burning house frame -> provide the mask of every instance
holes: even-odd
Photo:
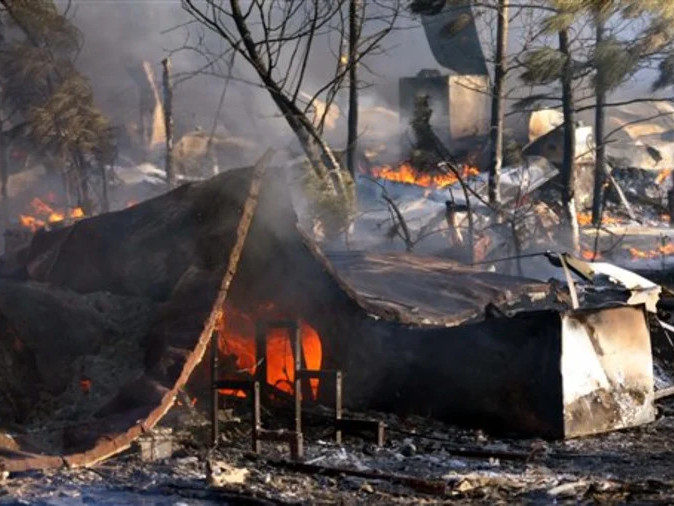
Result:
[[[282,319],[300,322],[302,351],[307,369],[343,371],[345,406],[422,413],[436,417],[548,437],[571,437],[644,423],[654,418],[651,346],[643,307],[631,305],[569,311],[550,284],[482,271],[445,260],[406,255],[347,252],[326,255],[299,230],[287,185],[279,171],[264,171],[264,159],[256,167],[227,172],[202,183],[190,184],[128,209],[83,220],[65,228],[36,234],[28,247],[4,259],[0,281],[0,356],[6,366],[0,374],[0,390],[5,398],[1,409],[0,464],[8,470],[91,465],[123,450],[165,416],[183,387],[198,389],[200,378],[209,378],[206,360],[200,365],[214,333],[218,335],[220,372],[232,378],[251,378],[261,363],[253,362],[255,322]],[[286,395],[296,387],[290,336],[268,333],[264,380],[276,395]],[[327,382],[313,380],[310,396],[324,401],[332,395]]]

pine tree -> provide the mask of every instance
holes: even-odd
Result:
[[[595,26],[594,48],[592,58],[588,63],[594,70],[596,157],[592,213],[593,224],[598,225],[601,221],[604,182],[607,171],[605,127],[607,95],[639,70],[642,62],[668,49],[674,37],[674,3],[670,0],[554,0],[552,3],[558,12],[548,20],[550,28],[561,30],[566,30],[582,16],[591,16]],[[644,19],[647,26],[638,34],[631,33],[626,37],[622,38],[610,29],[622,20],[633,20],[638,18]],[[668,83],[669,67],[674,70],[674,56],[661,61],[660,76],[656,86]]]
[[[69,197],[89,214],[95,209],[91,189],[94,173],[111,160],[114,152],[114,135],[109,121],[94,104],[94,97],[88,80],[76,70],[73,61],[80,46],[80,33],[57,9],[52,0],[0,0],[1,11],[6,29],[0,44],[0,108],[11,111],[24,122],[30,139],[37,150],[60,161],[64,183]]]

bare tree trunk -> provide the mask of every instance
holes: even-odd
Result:
[[[496,61],[494,75],[494,81],[492,93],[491,124],[491,157],[489,171],[489,203],[495,208],[499,208],[501,203],[500,192],[500,180],[503,158],[503,146],[505,103],[505,93],[507,45],[509,22],[509,0],[498,0],[497,46],[496,51]]]
[[[565,211],[571,246],[576,255],[579,251],[579,231],[575,205],[575,196],[576,174],[575,166],[576,148],[576,134],[575,103],[573,89],[573,64],[569,44],[568,30],[559,31],[559,43],[560,51],[565,57],[565,62],[561,80],[562,84],[562,97],[564,121],[564,145],[562,173],[562,203]]]
[[[282,88],[271,76],[271,72],[261,57],[246,22],[238,0],[230,0],[233,19],[247,53],[249,62],[253,67],[300,142],[310,162],[314,166],[314,170],[322,177],[328,190],[340,197],[345,197],[347,193],[339,164],[331,151],[315,127],[293,100],[285,95]]]
[[[108,190],[108,181],[106,167],[104,161],[99,161],[99,166],[101,181],[102,198],[101,207],[102,212],[106,213],[110,211],[109,195]]]
[[[596,156],[594,176],[595,177],[594,186],[592,210],[592,222],[596,227],[600,224],[602,217],[602,196],[605,179],[606,164],[605,133],[605,114],[606,92],[605,81],[601,64],[596,63],[597,70],[596,83],[595,133],[596,145]],[[604,22],[598,13],[596,23],[596,43],[597,47],[603,42],[605,29]]]
[[[356,166],[358,126],[358,108],[357,51],[358,42],[360,34],[359,21],[359,12],[361,5],[361,0],[350,0],[349,5],[349,100],[348,126],[347,153],[347,167],[352,177],[355,178],[356,170]]]
[[[8,157],[8,140],[5,133],[2,130],[2,126],[0,123],[0,193],[2,200],[2,222],[6,228],[9,221],[8,183],[9,174]]]
[[[165,58],[162,62],[163,70],[164,113],[164,117],[166,136],[165,171],[169,188],[175,187],[175,176],[173,164],[173,123],[172,110],[173,92],[171,78],[171,63],[169,58]]]
[[[88,216],[92,215],[94,211],[89,186],[89,167],[84,155],[78,148],[75,148],[72,155],[74,170],[73,172],[76,178],[77,204],[84,212]]]

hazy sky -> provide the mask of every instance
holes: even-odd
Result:
[[[168,30],[191,20],[190,16],[182,8],[179,0],[71,0],[70,14],[73,21],[83,33],[84,45],[78,61],[79,68],[92,80],[98,101],[117,124],[135,121],[137,117],[138,91],[127,70],[127,65],[146,60],[152,62],[158,76],[160,72],[160,62],[167,52],[182,46],[186,40],[186,29]],[[418,19],[406,17],[397,30],[385,40],[386,53],[368,61],[375,75],[367,77],[375,85],[364,92],[361,103],[365,105],[384,105],[397,110],[398,78],[415,75],[423,68],[439,68],[433,57]],[[279,114],[264,90],[240,83],[234,83],[229,88],[221,121],[232,134],[245,136],[262,135],[271,140],[281,139],[288,133],[283,121],[273,120]],[[206,128],[210,127],[223,84],[216,78],[200,78],[178,87],[175,92],[175,112],[187,129],[197,125]],[[307,89],[323,82],[325,73],[332,71],[333,57],[331,53],[329,58],[315,58],[309,71]],[[173,63],[175,73],[199,67],[204,61],[188,53],[174,55]],[[642,93],[647,92],[652,78],[641,74],[619,93],[629,94],[638,89]],[[236,74],[251,76],[250,70],[245,63],[240,63]],[[515,22],[511,38],[516,39],[523,36]],[[513,76],[512,81],[514,87],[522,88]],[[58,5],[65,6],[67,0],[57,0]],[[518,40],[511,40],[511,46],[518,46]]]

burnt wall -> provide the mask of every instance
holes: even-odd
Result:
[[[367,313],[357,301],[357,296],[337,278],[326,260],[295,228],[296,219],[284,180],[268,176],[262,190],[259,204],[230,293],[229,303],[244,311],[261,303],[272,302],[285,317],[304,319],[319,332],[323,348],[323,368],[338,368],[344,371],[344,393],[346,406],[357,408],[373,408],[402,413],[417,413],[449,420],[554,437],[563,434],[561,379],[559,362],[561,351],[559,316],[553,312],[541,312],[450,328],[424,328],[405,325]]]
[[[557,437],[563,436],[562,379],[560,369],[561,343],[559,315],[553,312],[534,312],[511,318],[502,318],[451,328],[415,328],[388,322],[372,321],[348,334],[351,338],[344,356],[339,357],[346,371],[345,389],[352,404],[401,413],[415,413],[493,430]]]

